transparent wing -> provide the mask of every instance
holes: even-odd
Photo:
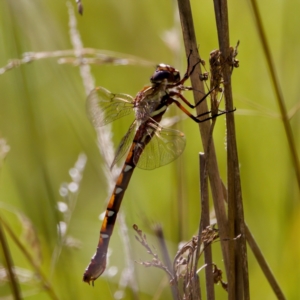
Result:
[[[120,118],[133,112],[133,99],[130,95],[124,94],[115,94],[110,92],[102,87],[97,87],[91,91],[87,99],[87,109],[88,115],[91,121],[96,128],[100,127]]]
[[[137,166],[142,169],[146,169],[151,170],[170,163],[181,155],[185,148],[186,141],[183,133],[179,131],[172,129],[167,128],[163,128],[158,125],[151,124],[151,127],[155,125],[155,132],[150,142],[146,146],[139,158],[138,159]],[[153,128],[149,128],[149,136],[153,132]]]
[[[131,125],[125,136],[122,139],[117,149],[114,160],[112,163],[111,168],[118,162],[119,162],[122,157],[127,153],[129,148],[133,141],[136,130],[137,123],[135,120]]]

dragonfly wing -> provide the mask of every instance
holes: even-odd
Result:
[[[139,168],[151,170],[170,163],[181,155],[185,148],[186,141],[183,133],[179,131],[172,129],[167,128],[163,128],[159,126],[155,126],[156,130],[150,142],[146,146],[139,158],[137,165]],[[153,128],[149,130],[153,133]]]
[[[91,91],[87,99],[87,109],[88,115],[94,126],[96,128],[100,127],[120,118],[133,112],[133,99],[130,95],[124,94],[115,94],[110,92],[102,87],[97,87]]]
[[[122,157],[126,154],[129,148],[133,141],[136,130],[137,123],[135,120],[131,125],[129,129],[125,135],[122,139],[117,149],[114,160],[112,163],[111,168],[118,162],[119,162]]]

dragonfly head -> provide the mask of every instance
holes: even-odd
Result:
[[[164,64],[159,64],[156,69],[154,73],[150,79],[151,83],[156,84],[164,83],[167,84],[172,84],[176,83],[180,81],[180,72],[176,69],[168,65]]]

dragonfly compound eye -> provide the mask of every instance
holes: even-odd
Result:
[[[156,70],[150,79],[151,82],[154,83],[159,83],[163,82],[170,83],[176,83],[180,81],[180,72],[175,69],[167,65],[161,64],[159,65],[158,65]]]

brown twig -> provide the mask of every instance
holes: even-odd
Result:
[[[228,188],[228,210],[229,232],[229,237],[233,238],[239,234],[243,234],[237,243],[229,243],[229,257],[230,267],[228,275],[228,281],[229,285],[228,289],[229,295],[229,299],[243,299],[247,300],[250,299],[247,254],[245,234],[244,217],[241,187],[239,169],[239,165],[235,133],[234,114],[228,114],[226,118],[227,138],[227,160],[228,170],[227,174]],[[215,14],[218,34],[219,46],[224,62],[230,55],[228,16],[227,1],[214,0]],[[231,73],[229,64],[225,64],[223,71],[224,87],[224,92],[226,103],[226,110],[229,111],[233,109],[233,104],[231,84]]]
[[[198,236],[199,240],[203,229],[210,225],[209,208],[208,189],[208,185],[207,178],[204,177],[205,171],[205,156],[202,152],[199,156],[200,160],[200,183],[201,193],[201,216],[199,229],[201,229],[201,232],[199,232]],[[214,300],[215,298],[214,287],[214,283],[212,271],[210,267],[212,263],[212,251],[210,243],[204,250],[204,259],[207,266],[205,269],[206,281],[206,290],[207,300]],[[197,252],[197,258],[199,255],[200,247],[198,247]]]
[[[224,65],[228,63],[232,66],[232,71],[234,67],[238,67],[238,60],[236,60],[237,52],[237,47],[232,49],[232,55],[226,61],[222,63],[220,50],[213,50],[210,54],[209,62],[210,68],[210,87],[211,109],[211,116],[217,116],[226,112],[220,111],[219,106],[223,95],[224,89],[220,86],[224,83],[222,71]],[[200,174],[201,208],[201,214],[198,237],[200,239],[203,229],[210,225],[209,216],[208,191],[207,178],[208,169],[209,165],[208,165],[211,143],[213,135],[213,130],[216,123],[216,118],[213,118],[209,134],[208,146],[205,152],[205,154],[200,155]],[[207,286],[207,297],[213,300],[214,296],[212,273],[206,268],[206,273],[207,281],[211,282],[206,282]],[[211,250],[209,245],[205,251],[205,261],[208,266],[212,264]],[[202,80],[207,80],[209,72],[206,72]],[[197,258],[199,258],[199,252],[200,248],[198,246],[197,253]],[[220,91],[222,96],[218,99]],[[197,266],[195,264],[195,271]]]

